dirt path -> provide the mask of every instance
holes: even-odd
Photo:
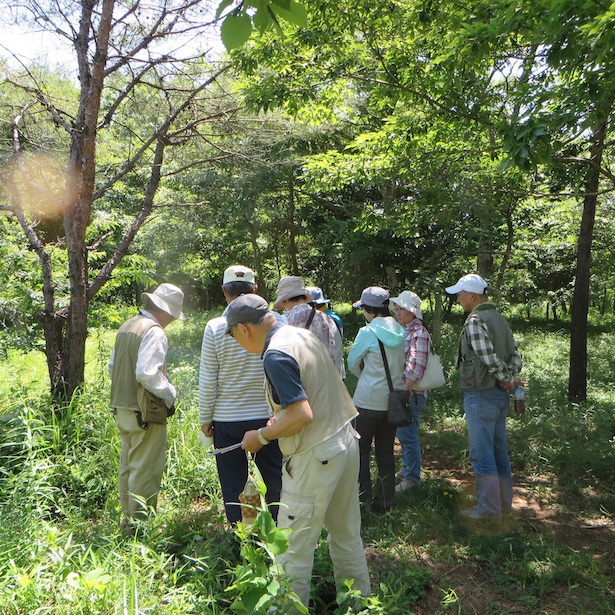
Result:
[[[485,563],[469,559],[461,563],[455,562],[449,565],[436,565],[433,571],[435,581],[430,592],[416,607],[416,615],[453,614],[493,615],[531,613],[592,613],[584,603],[575,608],[575,600],[570,591],[541,596],[539,605],[524,604],[521,596],[502,592]],[[595,559],[613,580],[613,607],[611,612],[615,614],[615,524],[605,515],[576,513],[556,503],[541,500],[535,495],[543,483],[550,483],[549,477],[532,477],[531,482],[522,477],[515,477],[513,505],[514,512],[508,525],[502,528],[502,533],[521,532],[534,532],[550,537],[563,546]],[[473,475],[471,469],[460,467],[458,461],[450,459],[445,450],[431,450],[424,455],[423,467],[426,474],[448,481],[461,493],[473,493]],[[455,593],[449,596],[451,602],[448,606],[443,604],[446,598],[443,588],[449,588]],[[570,508],[582,510],[578,502]],[[480,526],[474,526],[471,530],[481,531]]]

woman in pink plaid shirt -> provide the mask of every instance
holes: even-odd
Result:
[[[397,436],[402,448],[402,462],[401,481],[396,487],[397,494],[420,484],[421,462],[421,450],[419,438],[419,420],[427,399],[427,391],[418,390],[414,387],[422,378],[427,364],[429,350],[431,346],[430,336],[422,320],[421,301],[420,297],[411,291],[404,291],[397,297],[391,298],[392,308],[397,320],[404,328],[405,354],[405,362],[403,374],[404,388],[413,392],[411,403],[413,418],[412,424],[397,429]]]

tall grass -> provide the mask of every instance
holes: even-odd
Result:
[[[119,451],[117,432],[109,409],[106,364],[114,332],[96,331],[88,343],[87,385],[57,418],[46,395],[44,359],[9,354],[10,381],[0,383],[0,611],[3,615],[48,614],[227,614],[235,596],[227,591],[240,558],[235,537],[225,527],[215,466],[198,441],[197,380],[202,328],[210,313],[168,327],[170,374],[181,395],[178,411],[169,424],[168,453],[158,516],[150,522],[139,539],[124,539],[120,533],[116,474]],[[565,326],[549,329],[516,317],[512,323],[525,358],[524,375],[529,384],[526,415],[509,420],[510,451],[516,482],[546,510],[556,514],[544,528],[528,513],[504,526],[469,526],[459,521],[458,508],[469,494],[443,471],[426,471],[422,487],[400,495],[392,512],[378,516],[365,513],[363,531],[379,610],[385,613],[556,613],[613,613],[613,550],[589,531],[586,544],[569,544],[560,538],[565,524],[612,526],[615,507],[615,445],[613,441],[615,334],[599,328],[591,329],[589,401],[573,405],[566,400],[568,336]],[[422,427],[425,466],[470,473],[465,429],[454,364],[462,315],[454,313],[444,325],[440,353],[450,374],[450,383],[430,395]],[[323,539],[316,553],[314,601],[316,613],[336,613],[327,544]],[[349,339],[358,324],[348,317]]]

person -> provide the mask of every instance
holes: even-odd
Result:
[[[291,325],[308,329],[324,344],[330,355],[338,372],[343,380],[345,376],[345,369],[343,355],[343,343],[340,333],[332,319],[309,304],[312,299],[312,295],[306,287],[302,278],[298,276],[287,276],[280,279],[277,291],[277,297],[274,304],[274,310],[286,310],[286,322]]]
[[[402,461],[401,480],[395,489],[398,494],[420,484],[421,464],[421,450],[419,438],[419,420],[425,406],[427,398],[427,391],[417,390],[416,383],[420,381],[424,374],[431,345],[431,338],[423,322],[423,317],[421,307],[422,301],[418,295],[411,291],[405,290],[397,297],[391,299],[394,313],[398,323],[404,327],[404,365],[403,376],[404,388],[412,393],[411,402],[413,421],[407,426],[397,428],[397,437],[400,443],[402,451]]]
[[[201,349],[198,404],[201,429],[206,436],[213,437],[215,447],[220,448],[241,442],[245,431],[264,427],[271,416],[263,388],[264,374],[262,363],[259,357],[248,353],[227,334],[226,310],[222,316],[210,320],[205,327]],[[248,461],[245,451],[238,449],[215,456],[228,523],[234,524],[241,520],[241,510],[239,498],[248,477]],[[275,519],[280,495],[281,483],[282,455],[276,442],[255,456],[255,462],[266,486],[266,500]],[[257,292],[254,271],[241,265],[234,265],[224,271],[222,288],[227,304],[239,296]]]
[[[507,447],[506,420],[509,409],[508,393],[525,384],[517,376],[522,366],[522,359],[507,321],[496,309],[495,305],[488,300],[488,286],[486,281],[477,274],[468,274],[461,277],[456,284],[445,289],[448,294],[457,295],[457,302],[468,315],[465,321],[460,339],[457,364],[460,374],[460,386],[464,396],[464,408],[468,430],[471,463],[475,474],[476,506],[462,513],[467,518],[479,520],[510,512],[512,508],[512,476]]]
[[[229,331],[242,347],[251,353],[262,355],[267,399],[275,416],[266,427],[246,432],[242,441],[244,450],[256,453],[277,439],[284,458],[278,527],[291,529],[288,551],[279,558],[291,580],[291,586],[304,605],[308,606],[314,554],[323,526],[328,530],[328,543],[338,590],[343,579],[354,579],[354,588],[366,596],[370,594],[370,581],[361,535],[357,477],[359,469],[358,435],[350,423],[356,414],[356,409],[325,347],[310,331],[278,322],[265,301],[256,295],[245,295],[233,301],[228,307],[227,320]]]
[[[312,296],[311,305],[315,306],[318,310],[323,312],[329,316],[335,323],[340,333],[340,335],[343,339],[343,322],[341,318],[331,307],[331,300],[324,297],[324,293],[320,287],[312,286],[306,288]]]
[[[389,291],[374,285],[363,290],[359,301],[353,303],[353,308],[362,310],[367,325],[360,328],[348,356],[348,368],[358,379],[353,399],[358,412],[355,426],[361,437],[359,442],[360,456],[359,485],[361,501],[377,513],[386,512],[392,508],[395,494],[395,468],[394,445],[396,429],[387,422],[389,388],[379,341],[383,345],[394,389],[401,389],[404,352],[403,328],[391,316],[389,310]],[[375,456],[378,472],[375,491],[373,490],[370,469],[372,442],[374,442]]]
[[[154,396],[170,415],[177,397],[176,389],[168,378],[166,368],[168,342],[164,329],[176,319],[186,319],[182,311],[184,295],[180,288],[168,283],[157,286],[153,293],[143,293],[144,308],[119,328],[108,366],[111,380],[111,403],[120,437],[119,492],[123,516],[121,525],[126,534],[134,533],[134,519],[145,519],[151,510],[156,510],[158,493],[165,465],[166,451],[166,415],[161,422],[144,421],[143,409],[138,400],[144,389]]]

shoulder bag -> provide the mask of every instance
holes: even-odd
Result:
[[[175,411],[175,406],[167,408],[166,403],[160,398],[156,396],[146,389],[142,384],[138,383],[137,388],[137,401],[141,418],[141,422],[145,424],[149,423],[166,424],[168,417],[173,415]]]
[[[378,341],[382,355],[389,391],[387,411],[387,421],[391,426],[398,427],[402,427],[410,425],[413,420],[412,412],[410,403],[411,401],[411,392],[403,389],[399,390],[394,389],[390,373],[388,362],[383,344],[378,338]]]
[[[433,347],[430,339],[430,347],[428,355],[428,359],[423,376],[419,382],[417,382],[414,388],[419,391],[435,389],[443,386],[446,382],[446,380],[441,362],[440,357],[433,352]]]

